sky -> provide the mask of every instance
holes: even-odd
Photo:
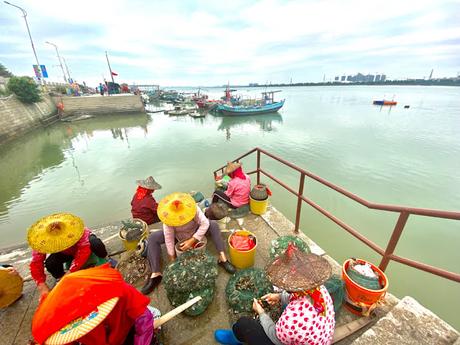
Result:
[[[27,11],[27,18],[40,64],[46,65],[51,81],[64,81],[54,47],[44,42],[49,41],[57,45],[69,68],[71,76],[78,81],[93,85],[110,78],[105,55],[107,50],[113,71],[117,73],[116,82],[159,84],[163,86],[210,86],[214,85],[260,83],[318,82],[333,79],[335,75],[362,73],[385,73],[389,79],[426,78],[434,68],[433,77],[451,77],[460,72],[460,0],[378,1],[337,0],[299,1],[266,0],[261,1],[241,0],[222,1],[150,0],[73,1],[51,0],[9,0]],[[33,75],[32,65],[35,61],[24,21],[19,10],[2,2],[0,4],[0,62],[16,75]]]

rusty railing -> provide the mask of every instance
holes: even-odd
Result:
[[[377,253],[382,256],[379,266],[384,272],[391,260],[436,275],[458,282],[460,282],[460,274],[426,264],[420,262],[396,255],[394,252],[398,242],[410,215],[415,215],[456,220],[460,220],[460,212],[408,207],[382,204],[370,202],[320,177],[297,166],[260,148],[255,148],[234,160],[236,162],[256,152],[257,158],[257,169],[253,171],[248,172],[248,174],[257,174],[257,183],[260,184],[260,176],[262,174],[274,181],[293,194],[298,197],[294,232],[298,234],[299,228],[302,205],[302,201],[308,204],[365,244]],[[370,209],[400,213],[399,216],[387,245],[385,249],[370,240],[355,229],[320,206],[304,195],[304,187],[305,177],[312,179],[329,188]],[[275,160],[300,173],[299,186],[297,191],[290,187],[280,180],[261,168],[261,156],[262,154]],[[225,165],[213,172],[215,177],[219,171],[222,173]]]

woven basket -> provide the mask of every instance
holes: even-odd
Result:
[[[254,186],[250,193],[250,196],[255,200],[265,200],[268,198],[268,194],[266,185],[262,184],[259,184]]]

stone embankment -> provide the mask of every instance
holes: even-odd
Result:
[[[48,118],[53,117],[56,113],[56,106],[49,95],[42,96],[42,101],[31,104],[25,104],[18,100],[15,96],[11,95],[11,96],[0,98],[0,143],[3,143],[17,137],[34,128],[42,126],[42,122],[46,122]]]
[[[143,103],[140,96],[128,94],[123,95],[102,96],[96,95],[92,96],[72,97],[57,97],[56,101],[62,101],[64,108],[64,116],[78,115],[83,114],[109,114],[118,113],[141,112],[145,111]]]

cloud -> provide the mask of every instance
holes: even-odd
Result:
[[[76,79],[94,84],[100,81],[103,74],[108,79],[108,71],[105,60],[105,50],[109,51],[112,67],[121,75],[119,80],[156,83],[164,85],[222,85],[229,80],[233,83],[264,82],[286,82],[290,79],[320,81],[325,72],[330,78],[346,71],[353,73],[379,70],[394,78],[407,77],[408,71],[418,78],[428,69],[435,68],[439,75],[453,75],[460,69],[458,56],[460,36],[460,3],[456,1],[442,1],[420,0],[416,2],[391,0],[381,1],[340,0],[314,1],[284,1],[280,0],[223,2],[215,1],[136,1],[119,0],[98,2],[83,0],[63,5],[61,1],[49,0],[39,2],[28,0],[17,4],[27,9],[29,22],[41,63],[51,66],[57,64],[54,49],[43,42],[50,41],[58,45]],[[1,4],[0,24],[5,35],[0,36],[0,61],[16,74],[31,74],[32,56],[23,21],[17,9]],[[55,78],[60,79],[59,69],[48,68]]]

